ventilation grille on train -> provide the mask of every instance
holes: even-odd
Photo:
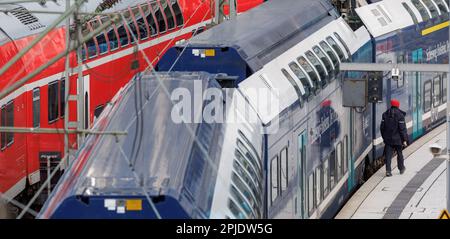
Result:
[[[11,14],[17,18],[20,22],[26,26],[31,30],[35,30],[44,27],[39,21],[39,19],[29,13],[27,9],[23,7],[19,7],[12,9]]]

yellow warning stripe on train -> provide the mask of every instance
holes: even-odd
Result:
[[[441,23],[432,27],[422,30],[422,36],[424,36],[434,32],[440,30],[449,26],[450,22],[448,21]]]

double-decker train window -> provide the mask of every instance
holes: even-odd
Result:
[[[444,73],[442,76],[442,102],[445,103],[447,102],[447,73]]]
[[[417,25],[418,24],[418,20],[416,16],[412,10],[407,3],[403,2],[402,3],[403,7],[405,8],[411,17],[415,25]]]
[[[99,47],[100,55],[104,54],[108,52],[108,48],[105,35],[102,33],[96,36],[97,42]]]
[[[97,56],[97,48],[95,43],[94,38],[89,39],[86,43],[86,44],[88,51],[89,58],[93,58]]]
[[[288,65],[294,74],[300,81],[305,91],[305,98],[309,98],[308,97],[311,93],[312,83],[311,85],[306,76],[300,68],[296,63],[293,62]]]
[[[330,61],[323,51],[317,46],[314,46],[313,49],[314,52],[320,59],[325,66],[326,69],[330,80],[331,79],[333,78],[333,67]]]
[[[336,165],[336,152],[334,148],[333,150],[330,154],[329,163],[329,167],[330,185],[330,191],[333,189],[337,180],[336,175],[337,168]]]
[[[284,69],[281,70],[283,74],[289,82],[292,85],[296,92],[298,98],[300,102],[300,106],[301,108],[303,107],[302,100],[302,94],[298,84],[297,83],[289,73]]]
[[[446,13],[448,12],[448,8],[447,10],[448,5],[447,7],[445,3],[443,0],[434,0],[434,1],[438,7],[441,12],[441,14]]]
[[[313,69],[312,67],[303,56],[297,59],[298,62],[304,71],[306,71],[312,82],[313,82],[313,86],[316,90],[317,92],[320,88],[319,85],[320,85],[319,81],[322,81],[326,79],[319,79],[318,75],[316,73]]]
[[[338,33],[334,32],[334,35],[338,40],[344,48],[346,51],[348,56],[348,60],[349,58],[350,60],[352,55],[348,46]]]
[[[270,189],[271,201],[272,205],[273,203],[276,199],[278,196],[278,191],[279,186],[278,184],[279,182],[278,177],[279,179],[278,172],[279,172],[278,167],[278,156],[275,156],[275,157],[271,159],[270,176],[270,180],[271,184]]]
[[[174,28],[175,28],[175,21],[174,14],[172,12],[170,4],[168,1],[169,0],[164,0],[164,3],[163,1],[162,5],[164,9],[164,13],[166,16],[168,28],[170,30]]]
[[[87,59],[87,55],[86,44],[84,44],[81,50],[81,57],[82,61],[85,61]]]
[[[307,182],[308,188],[308,208],[309,216],[311,216],[313,211],[314,211],[315,205],[315,190],[314,186],[315,182],[314,172],[312,172],[308,177],[308,184]]]
[[[434,107],[438,107],[440,105],[441,99],[441,90],[442,92],[441,85],[441,80],[439,76],[435,76],[433,80],[433,105]]]
[[[65,114],[65,104],[66,100],[65,87],[65,78],[62,78],[60,81],[60,98],[59,96],[60,102],[59,101],[60,107],[60,117],[63,118]]]
[[[174,12],[177,24],[179,27],[183,26],[184,22],[183,15],[181,9],[177,0],[172,0],[172,8]]]
[[[166,23],[165,22],[164,17],[161,11],[161,10],[156,2],[152,4],[153,10],[155,14],[156,18],[159,28],[159,32],[162,33],[166,31],[167,29]]]
[[[117,30],[119,35],[121,46],[122,47],[127,46],[129,44],[129,40],[127,32],[124,26],[125,25],[121,25]]]
[[[139,19],[138,17],[137,22],[141,38],[141,40],[144,40],[148,38],[148,32],[147,27],[145,23],[145,21],[143,17],[139,16]]]
[[[15,102],[11,101],[6,104],[6,105],[2,106],[1,111],[1,126],[4,127],[14,127],[14,103]],[[3,150],[14,142],[14,133],[10,132],[1,132],[1,150]]]
[[[431,80],[428,80],[424,85],[424,104],[423,102],[424,111],[425,113],[430,111],[431,110],[432,100],[432,84]]]
[[[323,198],[324,198],[328,195],[329,189],[329,156],[326,156],[325,160],[324,160],[322,165],[323,185]]]
[[[108,32],[107,34],[108,38],[109,45],[110,49],[110,51],[113,51],[117,49],[119,45],[118,42],[118,38],[116,34],[116,32],[114,28],[111,28]]]
[[[324,68],[318,59],[311,51],[307,51],[305,54],[309,61],[312,63],[319,74],[319,76],[321,80],[321,85],[323,89],[326,86],[328,78],[327,74]]]
[[[348,150],[348,136],[346,135],[344,136],[343,145],[343,161],[342,166],[343,164],[342,171],[342,176],[343,174],[344,176],[348,169],[348,161],[349,157]]]
[[[427,10],[421,1],[417,0],[411,0],[411,1],[415,7],[416,7],[420,14],[424,22],[430,19],[430,15],[429,15]]]
[[[32,94],[33,98],[32,108],[33,106],[33,127],[35,128],[40,127],[40,110],[41,112],[40,105],[40,88],[36,88],[34,89]]]
[[[321,179],[322,175],[321,171],[321,167],[317,167],[315,171],[315,183],[316,201],[316,205],[317,207],[320,203],[322,199],[322,186]]]
[[[288,184],[288,159],[288,148],[286,147],[280,151],[280,177],[281,181],[280,183],[281,193],[283,194],[284,191],[287,190]]]
[[[335,70],[336,74],[340,73],[339,72],[339,61],[337,57],[331,48],[325,41],[321,41],[319,44],[324,50],[330,58],[332,60]]]
[[[342,172],[342,163],[343,157],[342,144],[340,141],[336,146],[336,153],[337,161],[336,159],[337,164],[336,171],[336,182],[338,182],[340,180]]]
[[[149,6],[144,4],[142,7],[141,7],[144,12],[145,16],[146,16],[146,20],[151,32],[151,36],[155,36],[158,32],[158,29],[156,23],[155,17],[150,7]]]
[[[58,110],[59,110],[58,104],[59,102],[59,98],[58,81],[54,81],[54,82],[49,83],[48,88],[48,119],[49,123],[53,123],[58,118],[59,114]]]
[[[341,61],[345,61],[346,59],[345,55],[340,47],[335,40],[331,37],[327,37],[326,40],[332,47],[338,55],[341,60]]]
[[[127,26],[130,36],[130,42],[131,44],[135,43],[135,42],[139,37],[137,30],[137,28],[134,21],[131,17],[131,15],[129,11],[125,11],[127,12],[124,12],[124,16],[127,22],[128,23],[124,22],[124,24],[128,24],[128,28]]]
[[[439,16],[439,13],[436,7],[432,1],[430,0],[422,0],[422,1],[426,6],[429,10],[431,14],[431,15],[433,18]]]

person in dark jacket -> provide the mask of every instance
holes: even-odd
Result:
[[[394,149],[397,153],[398,168],[401,174],[405,173],[404,158],[402,153],[403,145],[405,148],[408,144],[408,139],[407,130],[405,122],[405,117],[406,113],[398,108],[401,106],[399,101],[395,99],[391,99],[391,108],[383,113],[380,128],[381,133],[385,146],[386,177],[392,176],[391,169],[391,162],[392,156]]]

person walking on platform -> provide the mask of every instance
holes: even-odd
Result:
[[[381,133],[385,146],[385,154],[386,172],[386,176],[388,177],[392,176],[391,169],[391,164],[392,156],[394,149],[397,153],[398,168],[401,174],[405,173],[404,158],[402,153],[402,149],[408,145],[408,139],[407,130],[405,122],[405,117],[406,113],[400,109],[400,102],[395,99],[391,99],[391,108],[383,113],[380,128]]]

